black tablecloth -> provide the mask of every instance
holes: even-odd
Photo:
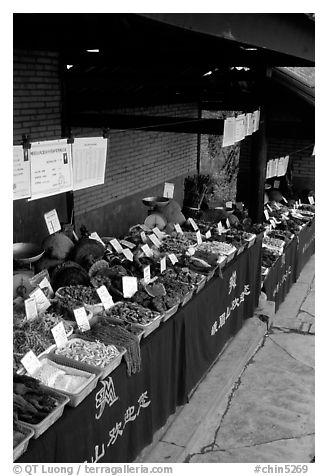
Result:
[[[313,221],[303,228],[300,232],[297,238],[298,245],[297,248],[297,254],[296,259],[297,263],[296,268],[296,279],[298,278],[303,268],[309,259],[315,252],[315,221],[313,218]]]
[[[107,378],[99,382],[95,390],[76,408],[65,407],[63,416],[39,438],[31,441],[27,451],[18,462],[50,463],[95,462],[109,463],[133,461],[143,447],[152,442],[153,433],[166,423],[169,415],[173,413],[178,405],[186,403],[190,392],[217,356],[229,338],[235,334],[242,326],[244,319],[251,317],[257,304],[260,290],[261,242],[257,242],[254,246],[237,257],[224,269],[222,277],[213,277],[202,291],[141,343],[142,371],[130,377],[126,375],[126,366],[124,362]]]

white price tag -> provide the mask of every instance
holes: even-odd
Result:
[[[26,370],[28,374],[32,375],[38,371],[41,367],[41,363],[39,359],[37,357],[32,350],[28,351],[21,360],[21,362]]]
[[[174,195],[174,183],[169,183],[165,182],[164,187],[163,197],[171,198],[172,199]]]
[[[288,203],[287,199],[283,196],[282,195],[282,200],[287,204]]]
[[[101,239],[97,233],[98,232],[94,232],[89,235],[89,238],[93,239],[99,242],[106,248],[106,245],[105,244]]]
[[[86,311],[84,307],[81,307],[73,310],[75,318],[75,319],[80,330],[83,332],[90,330],[90,324],[87,316]]]
[[[232,201],[228,201],[227,203],[226,201],[226,208],[232,208],[233,206],[233,205]]]
[[[151,278],[150,265],[146,266],[145,266],[143,270],[143,275],[145,283],[149,283],[149,282]]]
[[[159,227],[154,227],[152,231],[153,231],[153,232],[157,237],[160,241],[163,237],[164,235],[165,234],[161,232],[158,228]]]
[[[314,200],[313,196],[309,196],[308,199],[310,204],[313,205],[314,204]]]
[[[121,245],[123,245],[130,249],[132,249],[136,247],[136,245],[135,244],[130,242],[126,240],[121,240]]]
[[[143,230],[140,234],[141,239],[143,243],[146,243],[147,242],[147,238],[145,233]]]
[[[38,315],[37,307],[36,302],[34,297],[30,297],[24,301],[25,307],[25,311],[27,320],[31,320],[37,317]]]
[[[160,248],[161,244],[161,243],[157,237],[153,232],[150,236],[149,234],[149,238],[154,245],[158,248]]]
[[[38,285],[43,292],[47,298],[51,298],[55,295],[54,294],[52,287],[50,283],[46,277],[44,277],[40,282]]]
[[[270,219],[270,222],[273,228],[277,227],[276,226],[276,224],[274,220],[272,219]]]
[[[202,244],[202,240],[201,233],[199,230],[196,232],[197,243],[198,245]]]
[[[161,258],[160,261],[160,272],[163,273],[166,269],[166,258],[165,256]]]
[[[168,254],[168,258],[169,258],[172,264],[173,265],[178,262],[178,259],[174,253],[170,253],[172,254]]]
[[[110,242],[111,246],[119,253],[122,253],[123,251],[123,249],[121,245],[117,239],[115,237],[112,241],[111,239]]]
[[[131,298],[138,290],[138,281],[136,277],[127,276],[123,276],[122,278],[123,296],[126,298]],[[149,274],[150,272],[150,265],[149,267]]]
[[[279,180],[275,180],[274,183],[273,187],[274,189],[278,189],[280,185],[280,181]]]
[[[151,258],[153,256],[153,252],[152,251],[148,245],[149,244],[145,244],[141,246],[142,251],[144,252],[146,256]]]
[[[108,291],[105,285],[103,285],[96,289],[96,290],[99,297],[103,305],[105,310],[108,309],[114,305],[114,303],[112,297]]]
[[[211,232],[209,229],[205,234],[205,238],[207,239],[211,238]]]
[[[218,221],[217,228],[219,234],[220,236],[223,230],[222,224],[223,223],[219,222]]]
[[[123,249],[123,253],[126,258],[130,261],[133,262],[134,256],[133,258],[133,254],[130,249],[126,248],[127,249]]]
[[[226,220],[226,224],[227,228],[230,228],[230,222],[228,218]]]
[[[44,214],[44,218],[50,235],[56,232],[61,230],[61,226],[59,220],[56,209],[54,209]]]
[[[65,346],[68,341],[68,340],[63,322],[59,322],[58,324],[51,329],[56,345],[59,348]]]
[[[194,231],[197,231],[198,229],[198,227],[196,223],[193,218],[189,218],[188,220],[192,227]]]
[[[29,296],[34,298],[36,302],[38,313],[41,313],[45,311],[49,308],[51,304],[43,292],[38,286],[36,289],[31,292]]]
[[[174,224],[175,229],[177,233],[183,234],[183,232],[180,225],[178,224]]]
[[[267,210],[264,210],[264,214],[267,221],[269,221],[269,214]]]
[[[273,211],[270,205],[268,204],[266,204],[266,205],[270,212],[272,212]]]

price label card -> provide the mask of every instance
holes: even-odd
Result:
[[[138,290],[138,281],[136,277],[127,276],[123,276],[122,278],[123,296],[126,298],[131,298]]]
[[[156,235],[158,239],[162,239],[164,235],[165,234],[161,232],[158,228],[159,227],[154,227],[153,230],[152,230],[155,235]]]
[[[223,230],[222,224],[223,223],[219,222],[218,221],[217,228],[219,234],[220,236]]]
[[[104,309],[108,309],[114,305],[114,303],[112,297],[108,291],[105,285],[103,285],[96,289],[96,290],[99,297],[104,307]]]
[[[269,214],[267,210],[264,210],[264,214],[267,221],[269,221]]]
[[[116,238],[112,240],[110,240],[111,247],[112,246],[118,253],[122,253],[123,252],[123,248],[122,247],[118,240]]]
[[[270,222],[273,228],[277,227],[276,226],[276,224],[274,220],[272,219],[270,219]]]
[[[172,199],[174,195],[174,183],[169,183],[165,182],[164,187],[163,197],[171,198]]]
[[[211,238],[211,232],[209,229],[205,234],[205,238],[207,239]]]
[[[270,212],[272,212],[273,211],[270,205],[268,204],[266,204],[266,205]]]
[[[50,306],[51,304],[50,302],[43,292],[38,286],[36,289],[31,292],[29,296],[34,298],[35,300],[38,312],[39,313],[45,312]]]
[[[273,188],[278,189],[280,185],[280,181],[279,180],[275,180],[273,186]]]
[[[283,196],[282,195],[282,200],[287,204],[288,203],[287,199]]]
[[[47,277],[48,282],[50,282],[50,278],[49,273],[47,269],[44,269],[29,279],[30,283],[33,287],[35,287],[40,283],[42,282],[43,278]]]
[[[308,199],[310,204],[313,205],[314,204],[314,200],[313,196],[309,196]]]
[[[168,258],[169,258],[172,264],[173,265],[178,262],[178,260],[177,256],[173,253],[169,254],[168,253]]]
[[[44,218],[50,235],[56,232],[61,230],[61,226],[59,220],[56,209],[54,209],[44,214]]]
[[[166,269],[166,256],[165,256],[161,258],[160,259],[160,273],[163,273]]]
[[[133,254],[130,249],[126,248],[127,249],[123,249],[123,253],[126,258],[130,261],[133,262],[134,257]]]
[[[232,208],[233,206],[233,205],[232,201],[228,201],[227,203],[226,201],[226,208]]]
[[[149,283],[151,278],[150,265],[143,267],[143,278],[145,282],[145,283]]]
[[[58,324],[51,329],[52,334],[54,338],[56,344],[58,348],[63,347],[68,341],[68,340],[63,322],[59,322]]]
[[[228,218],[226,220],[226,224],[227,228],[230,228],[230,222]]]
[[[147,242],[147,238],[145,232],[142,231],[140,234],[141,239],[143,243],[146,243]]]
[[[37,357],[32,350],[28,351],[21,360],[21,362],[26,370],[28,374],[32,375],[38,371],[41,367],[41,363],[39,359]]]
[[[86,311],[84,307],[81,307],[73,310],[75,318],[76,321],[79,328],[82,332],[86,332],[86,331],[90,330],[90,324],[87,316]]]
[[[149,238],[154,245],[158,248],[160,248],[161,244],[161,243],[157,237],[153,232],[150,236],[149,234]]]
[[[37,307],[36,302],[34,297],[30,297],[24,301],[25,307],[25,311],[27,320],[31,320],[37,317],[38,315]]]
[[[148,245],[149,244],[145,244],[141,246],[142,251],[144,252],[146,256],[151,258],[153,256],[153,252],[152,251]]]
[[[193,218],[189,218],[188,220],[192,227],[194,231],[197,231],[198,230],[198,226],[194,220]]]
[[[106,245],[105,244],[101,239],[97,233],[98,232],[94,232],[89,235],[89,238],[93,239],[99,242],[106,248]]]
[[[202,244],[202,240],[201,233],[199,230],[196,232],[197,244],[201,245],[199,244]]]
[[[50,283],[46,277],[44,277],[38,285],[43,292],[47,298],[51,298],[55,295],[54,294],[52,287]]]
[[[130,242],[126,240],[121,240],[121,245],[123,245],[130,249],[132,249],[136,247],[136,245],[135,244]]]
[[[178,224],[174,224],[175,229],[177,233],[183,234],[183,232],[180,225]]]

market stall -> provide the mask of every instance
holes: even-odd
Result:
[[[261,240],[234,259],[224,269],[221,276],[213,277],[206,286],[172,317],[165,322],[148,337],[141,341],[142,370],[128,378],[124,362],[106,378],[99,381],[95,390],[76,408],[66,408],[61,418],[42,435],[38,439],[30,441],[27,452],[17,461],[21,462],[78,462],[82,461],[95,462],[125,462],[132,461],[144,446],[151,442],[154,432],[164,424],[170,414],[174,412],[177,406],[186,403],[188,395],[220,352],[226,342],[242,327],[244,319],[251,317],[257,304],[260,290],[259,274],[260,270]]]

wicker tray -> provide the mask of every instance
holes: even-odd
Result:
[[[85,384],[75,393],[71,393],[64,390],[54,390],[68,397],[69,399],[68,405],[74,407],[78,406],[91,392],[96,386],[99,378],[101,374],[101,369],[79,362],[54,354],[50,354],[48,355],[42,356],[40,360],[47,358],[57,364],[85,373],[85,372],[90,374],[90,376]]]
[[[163,317],[162,322],[165,322],[174,315],[177,311],[180,305],[180,303],[178,303],[171,308],[164,312],[164,313]]]
[[[153,313],[157,315],[156,316],[152,321],[147,324],[143,325],[138,323],[130,323],[131,327],[131,328],[143,330],[143,333],[141,336],[139,341],[143,338],[147,336],[155,330],[160,324],[163,318],[164,314],[157,313]],[[122,322],[125,320],[114,317],[109,317],[109,319],[113,324]]]
[[[126,352],[126,348],[122,351],[120,351],[120,354],[112,360],[109,364],[104,367],[99,366],[91,364],[86,364],[90,367],[94,368],[95,372],[96,371],[100,370],[99,379],[104,379],[120,365],[123,356]],[[85,366],[85,363],[81,362],[65,356],[55,353],[56,348],[51,351],[49,357],[55,356],[56,357],[60,357],[60,359],[63,359],[63,365],[71,366],[72,361],[73,362],[81,363]],[[83,341],[84,339],[79,336],[73,335],[70,340],[70,342],[74,342]]]
[[[38,424],[32,424],[22,421],[21,421],[26,427],[31,428],[34,432],[33,439],[37,439],[41,435],[53,424],[62,416],[64,409],[65,405],[69,403],[69,397],[61,392],[58,392],[50,388],[43,385],[39,386],[44,390],[50,395],[56,398],[59,403],[57,407],[46,417]]]
[[[19,431],[23,434],[24,434],[24,438],[13,448],[13,462],[17,460],[26,450],[28,446],[29,442],[29,440],[33,437],[34,433],[33,429],[24,425],[24,424],[20,423],[18,426]]]

